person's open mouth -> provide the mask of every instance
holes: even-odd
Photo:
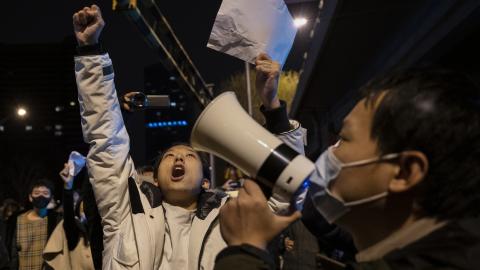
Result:
[[[185,174],[185,167],[181,164],[177,164],[172,167],[171,180],[174,181],[178,181],[182,180]]]

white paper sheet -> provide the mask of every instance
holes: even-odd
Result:
[[[69,156],[67,163],[69,167],[69,175],[72,176],[76,176],[82,169],[85,166],[86,162],[86,158],[82,155],[76,151],[72,151]]]
[[[283,66],[291,48],[297,31],[292,18],[283,0],[223,0],[215,21],[207,46],[212,49],[228,54],[248,62],[253,63],[258,54],[264,52],[271,56],[273,60],[277,61]]]

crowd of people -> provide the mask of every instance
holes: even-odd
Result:
[[[28,196],[32,207],[23,210],[15,201],[6,200],[1,207],[2,216],[0,250],[1,255],[0,269],[214,269],[219,270],[250,269],[480,269],[480,88],[463,74],[443,69],[411,69],[378,76],[359,90],[362,96],[344,120],[338,142],[325,150],[315,162],[315,170],[310,177],[310,186],[295,199],[304,207],[292,208],[289,200],[274,191],[268,199],[258,184],[230,167],[223,187],[211,187],[208,159],[186,142],[181,142],[164,149],[151,166],[136,167],[130,155],[130,140],[123,121],[121,109],[128,100],[117,98],[112,61],[99,44],[99,38],[105,24],[98,7],[94,5],[76,12],[73,17],[74,30],[78,43],[78,54],[74,60],[83,135],[90,148],[86,160],[89,178],[80,192],[73,190],[74,177],[70,162],[58,173],[63,182],[62,213],[49,206],[53,200],[53,185],[49,180],[41,179],[33,183]],[[285,102],[278,99],[277,90],[280,65],[264,53],[256,58],[257,91],[262,101],[261,110],[266,120],[265,127],[293,149],[303,154],[305,131],[297,121],[288,119]]]

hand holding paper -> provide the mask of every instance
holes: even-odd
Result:
[[[294,25],[293,20],[283,0],[223,0],[222,4],[216,18],[207,47],[233,56],[253,64],[256,58],[259,54],[264,52],[271,56],[273,60],[278,62],[283,66],[293,43],[297,30]]]
[[[72,151],[69,156],[69,159],[67,163],[69,167],[69,175],[72,176],[72,177],[77,175],[83,168],[85,166],[86,160],[84,156],[76,151]]]

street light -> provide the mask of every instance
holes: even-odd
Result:
[[[2,118],[0,118],[0,132],[4,132],[5,131],[5,127],[4,124],[12,118],[14,117],[14,113],[12,112]],[[23,107],[21,106],[16,108],[16,113],[19,118],[25,118],[27,114],[27,110]]]
[[[27,112],[25,108],[21,107],[20,106],[17,110],[17,114],[18,116],[23,118],[24,117],[26,116]]]
[[[305,25],[306,25],[308,21],[307,19],[303,17],[298,17],[300,18],[295,18],[294,20],[294,24],[296,28],[300,28]]]

